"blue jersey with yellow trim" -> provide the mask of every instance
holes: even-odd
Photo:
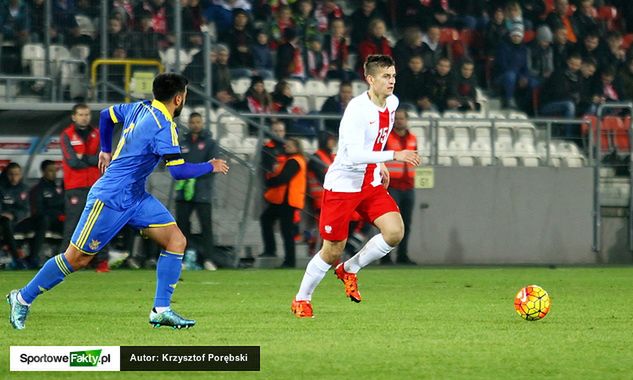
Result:
[[[110,207],[115,209],[122,210],[131,207],[141,201],[145,193],[145,185],[147,178],[153,171],[163,155],[180,154],[180,150],[177,127],[163,103],[154,100],[110,106],[109,111],[110,117],[114,123],[123,123],[123,131],[118,144],[112,156],[112,160],[104,174],[91,188],[90,193]]]

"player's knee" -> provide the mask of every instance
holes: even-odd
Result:
[[[184,252],[184,249],[185,251],[187,245],[187,241],[186,237],[181,233],[183,232],[178,231],[178,233],[174,233],[171,237],[167,249],[168,250],[175,252]]]
[[[342,244],[335,244],[328,246],[324,246],[320,253],[322,258],[325,262],[329,264],[333,264],[341,259],[345,244],[344,245],[344,241]]]
[[[397,246],[402,240],[404,236],[404,225],[400,224],[386,229],[382,232],[383,238],[387,244],[393,247]]]

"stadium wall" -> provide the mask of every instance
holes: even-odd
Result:
[[[592,168],[543,168],[469,167],[436,167],[434,171],[434,188],[416,190],[416,205],[413,218],[409,252],[412,259],[421,264],[474,265],[521,264],[592,264],[607,262],[592,252],[592,201],[593,181]]]

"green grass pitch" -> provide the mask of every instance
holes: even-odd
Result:
[[[318,288],[313,300],[316,319],[300,320],[291,315],[289,306],[304,271],[298,270],[223,270],[215,272],[185,272],[174,296],[174,309],[199,322],[192,330],[153,329],[147,322],[155,285],[154,272],[121,270],[103,274],[86,271],[74,274],[53,291],[43,295],[35,302],[24,331],[13,331],[8,322],[8,306],[3,306],[0,333],[0,379],[202,379],[212,378],[313,379],[477,379],[544,379],[601,379],[633,377],[633,267],[578,268],[498,268],[370,268],[360,272],[358,282],[364,301],[357,305],[345,298],[342,284],[330,272]],[[261,372],[131,372],[109,373],[64,372],[12,373],[8,371],[9,345],[261,345]],[[550,293],[553,303],[549,315],[540,322],[523,321],[513,309],[513,297],[521,287],[533,283],[542,286]],[[34,272],[1,272],[0,283],[2,294],[25,283]]]

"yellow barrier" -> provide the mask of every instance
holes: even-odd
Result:
[[[131,66],[135,65],[138,66],[157,66],[159,73],[163,73],[164,68],[160,61],[155,60],[135,59],[96,59],[91,66],[91,84],[94,89],[96,85],[97,75],[97,68],[101,65],[125,65],[125,76],[124,89],[126,94],[125,101],[130,102],[130,90],[129,86],[131,74]]]

